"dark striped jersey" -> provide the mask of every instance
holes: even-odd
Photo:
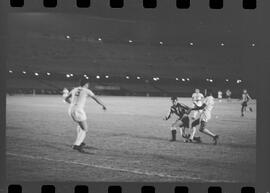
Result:
[[[174,114],[178,116],[180,120],[181,119],[182,119],[185,114],[188,114],[186,113],[188,109],[189,111],[189,107],[183,104],[179,103],[178,103],[175,105],[171,106],[170,113],[170,114]]]

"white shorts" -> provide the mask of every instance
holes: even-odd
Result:
[[[78,107],[73,107],[69,109],[69,114],[72,119],[76,122],[81,122],[86,120],[87,118],[86,114],[83,109],[77,108]]]
[[[201,117],[200,117],[202,121],[207,122],[211,119],[211,113],[203,111],[201,114]]]

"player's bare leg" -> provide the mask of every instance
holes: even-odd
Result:
[[[217,143],[217,139],[218,141],[219,136],[213,133],[209,130],[205,128],[206,126],[206,122],[205,121],[201,121],[201,125],[200,126],[199,131],[213,138],[214,143],[216,146]]]

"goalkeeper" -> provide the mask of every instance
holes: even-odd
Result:
[[[178,126],[179,127],[181,136],[183,137],[185,142],[191,142],[193,141],[189,139],[191,135],[186,133],[186,129],[190,127],[190,121],[189,116],[188,116],[191,111],[191,108],[183,104],[179,103],[177,97],[171,97],[172,106],[171,107],[168,114],[165,116],[164,120],[166,120],[170,119],[171,115],[175,114],[177,117],[176,121],[172,124],[171,129],[171,133],[172,137],[170,141],[176,141],[176,135]],[[193,140],[197,142],[200,142],[200,137],[194,137]]]

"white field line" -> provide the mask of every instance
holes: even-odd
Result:
[[[131,173],[140,175],[153,176],[157,176],[163,178],[170,178],[177,179],[182,181],[193,180],[208,182],[229,182],[231,183],[235,181],[221,180],[202,180],[201,178],[188,176],[178,176],[161,173],[155,172],[143,171],[131,169],[127,169],[119,168],[108,166],[98,165],[89,163],[85,163],[74,161],[69,161],[58,159],[49,158],[45,157],[28,155],[19,154],[7,152],[6,155],[24,158],[38,160],[42,160],[54,162],[58,162],[67,164],[71,164],[96,168],[109,170],[116,171]]]

